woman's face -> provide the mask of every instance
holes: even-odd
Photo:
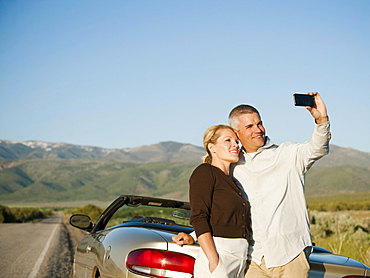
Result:
[[[237,162],[239,158],[238,155],[240,150],[239,146],[239,142],[237,137],[233,130],[227,129],[222,129],[218,131],[220,135],[215,144],[210,143],[209,148],[212,154],[212,160],[216,159],[229,162],[232,163]]]

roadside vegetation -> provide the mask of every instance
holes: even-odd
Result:
[[[53,211],[50,209],[25,208],[10,208],[6,206],[0,205],[0,223],[20,223],[38,221],[42,219],[46,218],[52,215]]]
[[[366,264],[370,266],[370,192],[347,194],[341,194],[326,196],[311,196],[307,198],[311,225],[311,231],[313,242],[317,245],[325,248],[336,254],[350,257]]]
[[[353,258],[369,266],[370,264],[370,210],[362,211],[315,211],[310,211],[311,231],[313,242],[318,246],[323,247],[331,251],[332,253]]]
[[[364,211],[370,211],[370,192],[361,192],[363,193],[341,194],[329,195],[311,196],[307,197],[308,206],[310,210],[325,211],[348,211],[352,210],[357,211],[361,210]]]
[[[90,204],[80,208],[74,208],[66,210],[65,213],[68,218],[72,215],[75,214],[82,214],[90,216],[91,219],[93,223],[96,221],[103,211],[103,209],[97,206]]]
[[[343,195],[330,197],[329,196],[307,197],[313,242],[318,246],[323,247],[338,255],[346,256],[364,263],[370,267],[370,197],[369,193],[364,193],[355,197],[352,195],[347,195],[347,201]],[[56,208],[16,208],[0,205],[0,223],[19,223],[37,221],[52,215]],[[58,208],[64,211],[64,215],[68,217],[73,214],[85,214],[90,216],[94,223],[105,209],[91,204],[78,208]],[[147,212],[135,210],[135,215],[147,216]],[[161,214],[156,217],[166,217]],[[123,215],[127,217],[132,215]]]
[[[311,226],[311,230],[313,241],[316,245],[327,249],[336,254],[349,257],[370,266],[370,201],[355,201],[347,203],[340,201],[336,201],[324,203],[308,203]],[[88,205],[84,207],[67,211],[69,215],[77,213],[86,214],[90,216],[93,222],[97,219],[103,210],[95,205]],[[145,211],[135,210],[135,214],[127,215],[133,211],[129,209],[126,214],[123,210],[121,216],[124,217],[136,215],[140,215],[144,216],[148,215],[155,216]],[[155,215],[158,217],[169,217],[162,215]],[[123,223],[120,218],[117,223]]]

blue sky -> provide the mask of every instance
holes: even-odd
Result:
[[[227,115],[232,108],[241,103],[253,104],[260,111],[268,134],[276,144],[286,141],[304,142],[310,138],[313,128],[313,121],[306,109],[294,107],[292,93],[318,91],[326,103],[331,121],[333,137],[331,144],[370,152],[370,111],[370,1],[344,1],[340,0],[314,1],[153,1],[36,0],[0,0],[0,139],[21,141],[36,140],[112,148],[128,148],[168,141],[173,141],[201,146],[203,132],[208,126],[227,122]]]

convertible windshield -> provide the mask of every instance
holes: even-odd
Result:
[[[126,206],[124,205],[116,211],[109,221],[106,227],[107,228],[131,221],[138,222],[153,222],[170,225],[179,225],[190,226],[189,219],[190,215],[190,211],[185,209],[175,208],[170,208],[150,206],[143,205],[137,206]]]

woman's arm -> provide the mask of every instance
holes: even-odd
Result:
[[[210,223],[213,193],[214,189],[215,178],[212,173],[211,166],[212,165],[202,164],[193,171],[189,181],[190,186],[189,195],[191,211],[190,223],[193,227],[198,237],[204,233],[211,232],[212,230]]]
[[[208,232],[203,234],[198,237],[198,241],[209,262],[209,269],[211,273],[212,273],[217,266],[219,262],[219,259],[211,233]]]
[[[189,195],[190,199],[191,213],[190,222],[193,226],[197,236],[198,236],[198,241],[209,262],[209,269],[212,273],[218,264],[219,259],[211,232],[212,230],[210,222],[210,218],[212,205],[212,198],[214,190],[215,178],[212,172],[212,166],[208,164],[202,164],[195,169],[192,174],[189,181],[190,185],[190,190]]]

